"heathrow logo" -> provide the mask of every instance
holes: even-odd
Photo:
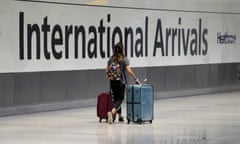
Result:
[[[237,39],[237,36],[236,35],[228,34],[228,32],[223,33],[219,32],[217,34],[217,43],[220,44],[235,44]]]

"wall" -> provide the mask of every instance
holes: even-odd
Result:
[[[0,74],[0,115],[9,115],[43,111],[54,110],[87,106],[95,106],[97,95],[101,92],[107,91],[109,87],[108,82],[105,77],[104,70],[87,70],[85,71],[74,71],[52,72],[17,73]],[[154,84],[155,99],[170,97],[184,96],[209,93],[229,91],[236,90],[240,90],[239,70],[240,64],[234,63],[229,64],[196,65],[186,66],[157,67],[147,68],[134,68],[134,70],[140,79],[148,78],[148,83]],[[134,83],[130,78],[130,83]]]

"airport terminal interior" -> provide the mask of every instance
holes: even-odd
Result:
[[[0,144],[240,144],[240,45],[239,41],[240,27],[240,2],[235,0],[152,0],[34,0],[0,0]],[[126,84],[122,109],[124,120],[119,122],[118,118],[111,124],[112,110],[107,110],[109,119],[100,121],[97,115],[98,96],[102,93],[107,93],[112,90],[111,86],[115,82],[121,85]],[[113,59],[117,57],[118,69],[118,78],[110,77]],[[137,112],[141,113],[142,119],[145,115],[151,117],[145,121],[141,121]],[[128,121],[135,116],[135,122]],[[115,91],[115,96],[120,93]],[[130,85],[135,87],[128,89]],[[135,108],[136,104],[141,107]],[[130,114],[134,111],[135,115]]]

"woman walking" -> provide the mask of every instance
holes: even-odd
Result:
[[[125,88],[126,83],[127,85],[126,70],[130,76],[135,80],[137,84],[140,84],[140,82],[132,70],[129,64],[129,61],[127,57],[125,57],[124,53],[123,49],[124,50],[122,43],[121,44],[120,42],[116,44],[113,49],[113,54],[108,61],[106,69],[106,75],[110,81],[111,93],[113,95],[114,107],[112,110],[113,111],[108,112],[108,123],[111,124],[112,124],[113,120],[113,116],[117,113],[118,115],[118,119],[120,122],[124,121],[124,119],[122,115],[121,105],[123,100],[124,100]]]

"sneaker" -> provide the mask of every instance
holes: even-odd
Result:
[[[120,116],[118,120],[120,121],[118,122],[124,122],[124,117],[122,116],[121,117]]]
[[[113,123],[113,120],[112,113],[110,112],[107,113],[108,119],[108,123],[111,124]]]

